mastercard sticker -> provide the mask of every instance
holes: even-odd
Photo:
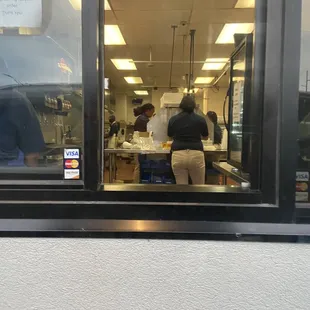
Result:
[[[302,183],[296,183],[296,191],[299,192],[304,192],[308,191],[308,184],[304,182],[300,182]]]

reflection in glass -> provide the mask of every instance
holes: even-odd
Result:
[[[243,127],[243,118],[244,90],[245,68],[245,56],[246,58],[245,48],[243,48],[233,57],[232,66],[232,75],[231,96],[231,100],[232,104],[231,109],[231,124],[229,141],[230,157],[231,160],[241,165],[242,161],[242,149]]]
[[[64,148],[71,147],[81,147],[82,141],[82,109],[83,105],[82,94],[81,37],[81,11],[74,8],[68,0],[50,0],[48,1],[31,1],[16,3],[16,10],[23,11],[22,18],[15,14],[10,20],[3,19],[0,25],[1,29],[0,40],[1,49],[0,56],[0,173],[30,167],[42,168],[42,174],[49,167],[49,173],[55,173],[59,178],[63,178],[63,160]],[[13,10],[8,4],[2,3],[7,11]],[[31,169],[27,172],[40,171]]]

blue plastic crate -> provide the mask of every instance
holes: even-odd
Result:
[[[163,184],[164,182],[163,183],[163,178],[159,176],[153,176],[153,183],[156,184]]]

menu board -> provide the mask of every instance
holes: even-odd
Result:
[[[0,27],[5,28],[25,27],[26,28],[40,28],[42,23],[42,0],[0,0]]]

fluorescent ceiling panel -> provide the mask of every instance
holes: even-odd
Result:
[[[148,91],[144,90],[138,90],[134,91],[135,94],[141,96],[145,96],[149,94]]]
[[[105,0],[105,10],[111,10],[110,4],[109,4],[108,0]]]
[[[104,27],[105,45],[126,45],[126,43],[120,30],[118,25],[105,25]]]
[[[235,63],[233,66],[233,70],[236,70],[245,71],[245,62],[243,61],[241,62]]]
[[[248,34],[254,31],[254,24],[252,23],[230,23],[225,25],[216,41],[216,44],[233,44],[234,42],[234,34]]]
[[[82,0],[69,0],[69,1],[74,9],[76,10],[80,10],[81,12],[82,6]],[[109,4],[108,0],[105,0],[105,10],[111,10],[110,4]],[[86,0],[84,1],[88,1],[90,0]]]
[[[214,77],[197,77],[194,83],[197,84],[210,84],[214,79]]]
[[[143,84],[142,78],[140,77],[124,77],[124,78],[128,84]]]
[[[230,59],[226,58],[208,58],[203,66],[202,70],[222,70],[228,61]]]
[[[199,90],[199,88],[195,88],[190,90],[190,92],[188,92],[188,90],[186,87],[183,92],[183,93],[194,93],[192,92],[197,93]]]
[[[118,70],[137,70],[136,66],[132,59],[111,59],[112,62]]]
[[[236,5],[235,8],[255,8],[255,0],[238,0]]]

